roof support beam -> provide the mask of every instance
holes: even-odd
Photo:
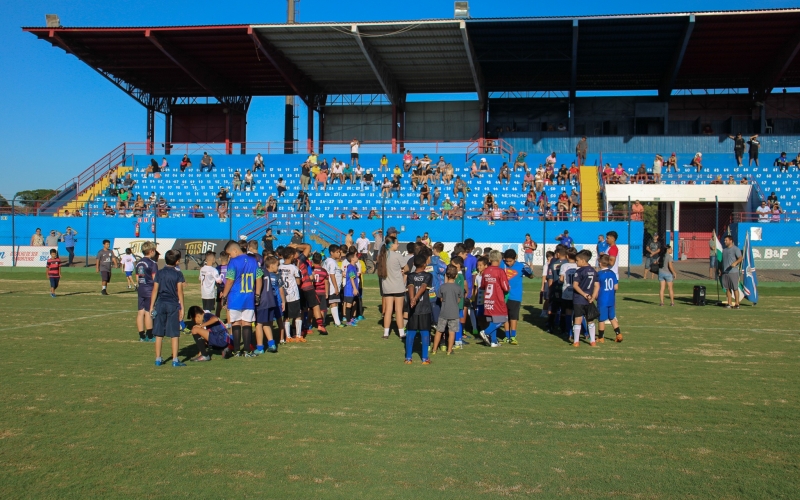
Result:
[[[399,88],[394,77],[391,73],[386,65],[371,45],[363,39],[357,25],[353,24],[351,27],[351,32],[370,66],[372,70],[390,102],[402,109],[404,106],[405,97]]]
[[[277,49],[255,32],[252,27],[248,27],[248,32],[260,54],[264,56],[281,76],[287,85],[291,87],[297,96],[299,96],[308,107],[311,96],[319,93],[312,90],[311,80]]]
[[[695,17],[692,13],[683,29],[680,43],[672,59],[671,64],[668,70],[665,74],[661,84],[658,89],[659,97],[664,100],[669,99],[682,64],[683,59],[695,26]]]
[[[771,93],[772,89],[779,84],[780,80],[797,55],[800,50],[800,30],[797,30],[788,40],[781,50],[777,52],[770,62],[765,66],[765,70],[759,73],[760,77],[756,77],[750,90],[765,95]]]
[[[103,65],[87,56],[89,52],[85,50],[78,44],[67,43],[55,30],[50,30],[48,35],[52,44],[57,46],[81,60],[110,82],[142,105],[149,110],[157,111],[165,114],[170,112],[170,106],[172,99],[168,97],[155,97],[139,88],[116,77],[110,72],[100,69]]]
[[[478,98],[481,103],[485,103],[488,99],[488,93],[484,91],[483,76],[474,49],[468,35],[465,20],[460,20],[460,28],[464,45],[467,58],[470,68]]]
[[[571,62],[571,71],[569,95],[569,111],[568,130],[570,135],[575,135],[575,105],[577,81],[577,63],[578,51],[579,29],[579,22],[577,19],[573,19],[572,24],[572,39]]]

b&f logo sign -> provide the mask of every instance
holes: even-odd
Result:
[[[785,248],[775,249],[767,248],[757,249],[753,249],[754,258],[773,259],[783,259],[789,255],[789,249]]]

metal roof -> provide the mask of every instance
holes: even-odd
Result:
[[[660,90],[710,88],[748,88],[763,92],[777,86],[800,87],[800,9],[559,17],[499,18],[369,22],[155,27],[95,27],[67,28],[26,27],[22,29],[69,52],[149,107],[157,99],[242,96],[299,95],[308,102],[333,94],[386,94],[392,102],[402,104],[406,93],[478,92],[483,96],[498,91]]]

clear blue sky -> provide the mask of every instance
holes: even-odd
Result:
[[[146,112],[140,105],[75,58],[20,30],[21,26],[43,26],[45,13],[59,14],[63,26],[119,26],[220,24],[237,23],[250,24],[284,22],[286,17],[286,0],[248,1],[166,0],[107,1],[68,0],[5,0],[0,7],[0,102],[4,117],[0,122],[1,194],[9,199],[19,190],[56,187],[83,170],[121,142],[141,142],[145,139]],[[577,0],[567,4],[518,0],[497,1],[470,0],[471,17],[578,15],[793,7],[793,2],[779,0],[741,1],[694,1],[682,0],[647,2],[616,0],[597,2]],[[384,2],[372,0],[301,0],[299,21],[355,21],[436,18],[452,18],[453,0],[405,0],[401,2]],[[255,141],[283,140],[283,98],[254,98],[248,118],[248,139]],[[158,117],[156,137],[163,137],[163,118]]]

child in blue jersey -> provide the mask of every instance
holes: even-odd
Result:
[[[602,234],[598,235],[598,240],[596,248],[598,256],[598,258],[603,255],[607,254],[610,246],[605,239],[605,235]]]
[[[231,331],[233,339],[234,355],[247,357],[256,356],[250,350],[253,338],[252,323],[256,320],[255,309],[260,300],[263,273],[256,260],[243,252],[239,244],[234,241],[229,241],[225,249],[230,258],[226,273],[226,283],[221,297],[227,301],[228,313],[232,326]]]
[[[542,270],[542,284],[540,290],[540,304],[542,304],[542,309],[540,317],[547,318],[549,309],[549,289],[547,277],[547,273],[550,263],[555,255],[553,251],[547,251],[545,255],[545,263]]]
[[[228,333],[227,329],[220,319],[211,313],[204,311],[202,307],[198,306],[193,306],[188,309],[187,320],[194,322],[191,332],[199,351],[198,355],[190,360],[193,362],[204,362],[212,360],[207,349],[213,347],[222,349],[224,359],[228,349]]]
[[[267,337],[267,351],[271,353],[277,353],[277,346],[274,340],[272,329],[273,320],[281,329],[281,307],[284,300],[284,290],[277,273],[279,262],[275,256],[268,256],[263,262],[262,271],[263,275],[262,280],[261,299],[256,309],[256,354],[262,354],[264,350],[264,337]]]
[[[590,251],[586,250],[582,250],[576,254],[576,261],[578,268],[574,276],[573,281],[573,347],[579,347],[579,341],[582,323],[587,313],[589,305],[597,299],[600,286],[597,279],[597,271],[589,265],[592,255]],[[595,337],[595,327],[594,320],[587,320],[587,329],[589,333],[590,343],[592,347],[596,346]]]
[[[221,283],[218,283],[217,288],[217,295],[215,315],[220,318],[222,318],[221,314],[224,304],[222,297],[222,292],[224,289],[226,281],[227,267],[229,260],[228,254],[223,250],[219,256],[220,265],[217,266],[217,270],[221,279]],[[229,319],[228,315],[226,309],[226,318]]]
[[[153,329],[153,321],[150,312],[150,306],[154,280],[155,276],[158,271],[157,263],[153,259],[156,253],[156,244],[150,241],[147,241],[142,244],[141,250],[145,257],[135,264],[135,271],[137,278],[138,311],[136,319],[140,342],[154,342]]]
[[[527,264],[517,261],[517,253],[514,249],[509,249],[504,252],[503,259],[500,268],[505,270],[508,280],[510,288],[506,298],[506,304],[508,312],[508,320],[505,324],[504,329],[506,333],[504,341],[512,345],[518,345],[516,338],[516,329],[520,314],[523,291],[523,277],[530,279],[534,276],[531,269]]]
[[[605,254],[600,256],[599,261],[600,270],[598,272],[598,280],[600,284],[598,299],[598,308],[600,313],[599,322],[598,342],[604,343],[604,338],[605,322],[610,321],[616,335],[615,342],[622,342],[623,338],[616,315],[615,308],[615,296],[618,289],[618,278],[611,268],[611,259],[609,255]]]
[[[564,325],[562,333],[564,337],[572,338],[572,323],[571,319],[573,314],[572,303],[574,293],[573,284],[574,276],[578,268],[576,261],[577,251],[575,248],[568,248],[566,251],[567,262],[561,265],[559,272],[559,280],[561,287],[562,317],[565,318]]]
[[[469,237],[464,242],[460,249],[458,244],[456,250],[457,254],[463,258],[462,272],[467,286],[467,292],[464,303],[464,316],[461,322],[464,323],[468,317],[472,328],[473,337],[478,337],[479,328],[477,326],[477,320],[474,311],[474,304],[476,293],[473,287],[474,279],[477,272],[477,258],[473,253],[475,246],[475,241]]]
[[[173,367],[181,367],[186,365],[178,359],[179,340],[181,329],[181,323],[184,307],[184,292],[185,279],[182,273],[177,269],[177,265],[180,260],[181,252],[174,250],[168,250],[165,255],[166,266],[157,272],[153,282],[153,289],[151,297],[150,309],[153,320],[153,333],[156,339],[155,344],[156,366],[160,366],[164,363],[161,354],[163,338],[168,337],[171,342]]]
[[[359,280],[358,257],[356,253],[348,253],[345,260],[347,264],[344,273],[344,279],[345,281],[343,289],[344,307],[344,314],[347,326],[356,326],[357,322],[353,317],[354,309],[354,302],[359,293]]]

